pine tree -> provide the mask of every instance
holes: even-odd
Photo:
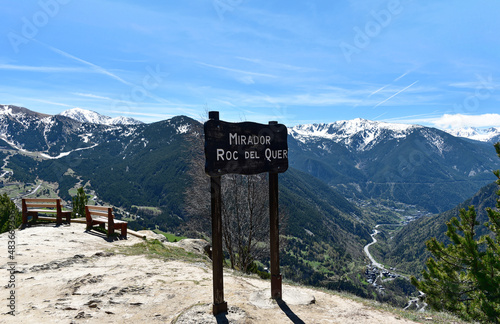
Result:
[[[500,323],[500,211],[487,208],[489,222],[485,224],[491,231],[491,235],[484,235],[478,238],[476,234],[476,228],[479,224],[474,207],[470,206],[467,212],[464,208],[460,212],[460,221],[456,218],[452,218],[447,224],[446,236],[451,240],[447,246],[433,238],[426,242],[427,249],[434,255],[426,263],[428,270],[423,272],[423,280],[419,281],[414,277],[410,278],[413,284],[426,295],[426,302],[433,308],[437,310],[446,310],[457,314],[467,320],[496,323]],[[498,179],[496,183],[500,185],[500,170],[494,172]],[[500,142],[494,146],[500,158]],[[496,208],[500,210],[500,200],[497,200]],[[500,190],[496,193],[500,196]]]
[[[12,200],[8,197],[6,193],[2,194],[4,195],[0,195],[0,233],[3,233],[9,231],[14,228],[17,228],[21,223],[21,214],[20,212]]]
[[[88,198],[84,191],[84,187],[79,187],[81,188],[78,188],[76,196],[72,197],[73,207],[72,214],[72,218],[83,217],[85,217],[85,206],[88,202]]]

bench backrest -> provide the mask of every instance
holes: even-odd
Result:
[[[108,222],[113,222],[114,218],[113,212],[113,208],[108,206],[100,206],[86,205],[85,208],[86,215],[86,219],[87,223],[88,223],[92,222],[92,218],[97,217],[104,217],[108,218]]]
[[[25,213],[27,212],[29,208],[55,209],[59,214],[62,210],[61,207],[61,199],[57,198],[23,198],[22,201],[22,212]]]

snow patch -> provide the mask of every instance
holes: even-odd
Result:
[[[190,125],[188,124],[183,125],[179,126],[176,130],[177,134],[182,134],[187,133],[190,129]]]
[[[85,143],[89,143],[90,141],[90,137],[94,136],[93,135],[92,133],[89,133],[85,134],[80,134],[79,137],[81,137],[83,142]]]
[[[432,145],[438,150],[441,155],[443,154],[443,151],[447,151],[450,150],[446,148],[445,142],[443,138],[437,134],[433,132],[429,132],[428,130],[423,131],[425,132],[421,132],[431,145]]]
[[[45,153],[40,153],[41,156],[47,159],[59,159],[65,157],[74,152],[84,150],[91,149],[99,145],[97,144],[94,145],[89,147],[81,148],[76,149],[68,152],[63,152],[61,153],[57,156],[51,156]]]
[[[0,109],[0,114],[2,115],[6,115],[13,116],[14,114],[11,107],[8,105],[3,105],[3,109],[1,111]]]

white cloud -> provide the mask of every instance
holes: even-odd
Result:
[[[457,128],[472,127],[487,127],[500,126],[500,114],[491,114],[473,115],[453,114],[445,114],[439,118],[431,121],[436,127],[444,129],[449,128],[453,129]]]

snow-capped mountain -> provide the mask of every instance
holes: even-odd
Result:
[[[491,171],[498,169],[496,153],[491,144],[454,136],[438,129],[413,125],[395,124],[356,119],[325,124],[301,125],[290,128],[288,142],[290,167],[307,173],[340,190],[349,197],[390,199],[420,206],[435,212],[448,209],[469,197],[482,186],[494,180]],[[30,177],[28,169],[38,176],[46,175],[53,181],[60,181],[52,176],[57,173],[61,179],[69,169],[87,177],[97,186],[102,183],[104,190],[111,190],[104,180],[112,173],[117,179],[129,173],[139,177],[145,174],[152,179],[159,179],[156,175],[159,170],[173,163],[165,162],[166,156],[177,162],[188,155],[185,150],[189,145],[185,137],[202,131],[201,124],[183,115],[157,123],[134,125],[106,125],[107,118],[84,111],[80,111],[83,122],[74,117],[41,114],[22,107],[0,105],[0,159],[5,151],[4,164],[14,170],[14,175]],[[121,187],[113,187],[113,192],[119,192]],[[146,165],[161,163],[154,167]]]
[[[484,142],[495,143],[500,140],[500,127],[493,127],[485,129],[483,128],[467,127],[469,128],[461,128],[459,129],[445,130],[450,134],[457,137],[462,137],[466,138],[480,141]]]
[[[290,129],[290,135],[297,140],[303,143],[311,140],[324,139],[331,140],[337,143],[342,144],[349,149],[353,149],[358,151],[369,150],[379,143],[383,140],[392,139],[403,138],[417,129],[423,128],[422,126],[371,121],[359,118],[353,120],[339,121],[333,123],[315,124],[310,124],[298,125]]]
[[[63,157],[72,152],[79,150],[91,148],[110,139],[120,138],[125,141],[145,124],[123,125],[112,124],[108,125],[100,123],[97,114],[87,114],[93,117],[94,123],[80,121],[75,118],[68,117],[63,115],[49,115],[40,113],[21,107],[10,105],[0,105],[0,147],[5,142],[4,148],[9,146],[19,151],[32,153],[50,159]]]
[[[84,109],[78,108],[74,108],[72,109],[66,110],[60,113],[59,115],[65,116],[73,119],[83,123],[88,123],[106,125],[131,125],[142,124],[143,122],[136,120],[132,118],[119,116],[114,118],[102,115],[96,112]]]

